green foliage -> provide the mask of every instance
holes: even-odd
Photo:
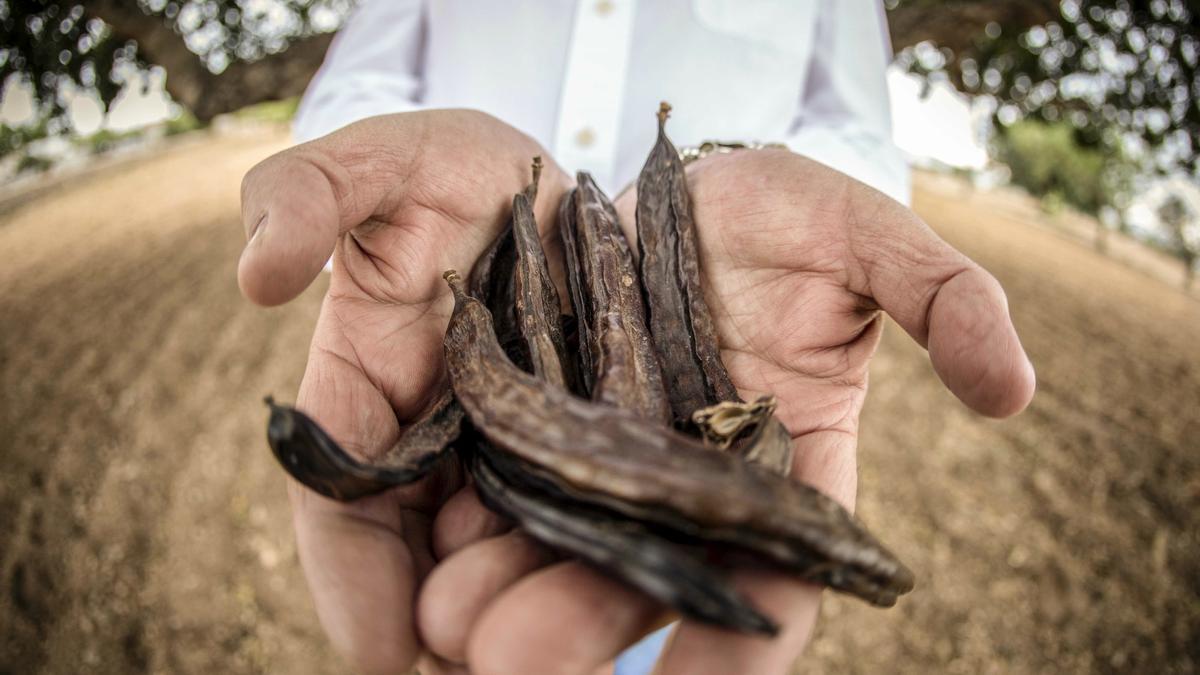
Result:
[[[176,116],[166,121],[165,134],[169,136],[185,133],[196,130],[204,126],[190,111],[183,110]]]
[[[293,119],[299,105],[299,97],[293,97],[278,101],[269,101],[245,107],[233,114],[239,119],[273,123],[286,123]]]
[[[18,174],[26,172],[41,172],[47,170],[52,166],[52,162],[45,158],[35,155],[24,153],[17,165],[16,170]]]
[[[1035,195],[1047,198],[1048,207],[1058,200],[1095,215],[1103,206],[1121,201],[1128,182],[1128,167],[1120,158],[1106,155],[1101,149],[1079,142],[1077,130],[1065,123],[1053,124],[1030,120],[1013,124],[996,138],[994,153],[1011,169],[1013,181]]]
[[[87,148],[93,154],[100,154],[113,149],[125,141],[141,134],[139,130],[118,132],[102,129],[90,135],[82,138],[78,141]]]
[[[925,45],[901,56],[900,61],[916,73],[949,77],[967,93],[993,96],[998,101],[996,120],[1004,125],[1020,119],[1035,119],[1051,123],[1064,121],[1076,128],[1076,142],[1114,152],[1126,144],[1144,150],[1142,159],[1146,169],[1167,174],[1181,168],[1200,176],[1200,7],[1200,3],[1182,0],[1060,0],[1059,19],[1042,25],[1005,26],[992,22],[967,53],[953,55]],[[954,0],[957,5],[974,4],[979,12],[995,11],[993,0]]]
[[[0,159],[38,139],[45,138],[48,134],[47,125],[44,121],[36,125],[16,127],[10,127],[0,123]]]
[[[65,105],[62,86],[68,83],[95,90],[106,107],[114,100],[122,84],[115,70],[116,63],[125,62],[136,63],[136,47],[111,39],[110,32],[102,22],[87,18],[83,4],[62,3],[45,0],[0,0],[0,83],[6,82],[10,76],[22,77],[34,85],[42,117],[49,119],[52,127],[64,127]]]

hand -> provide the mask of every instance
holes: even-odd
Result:
[[[372,118],[270,157],[246,174],[242,190],[242,216],[249,240],[239,263],[238,280],[245,296],[264,306],[288,301],[309,285],[332,254],[333,268],[297,402],[348,451],[362,458],[377,457],[397,440],[402,426],[419,415],[442,387],[442,339],[453,302],[440,273],[452,267],[466,272],[499,232],[513,196],[529,182],[531,157],[544,153],[533,140],[485,114],[466,111],[431,111]],[[443,469],[414,484],[349,504],[334,503],[289,480],[299,553],[320,619],[336,648],[360,671],[393,672],[409,669],[421,652],[413,614],[418,584],[437,560],[474,538],[498,532],[505,526],[465,490],[454,463],[443,463]],[[548,161],[540,183],[537,216],[548,228],[569,178]]]
[[[796,449],[793,478],[813,485],[852,509],[855,496],[858,417],[866,394],[867,367],[882,330],[881,307],[929,352],[934,368],[949,389],[976,411],[1001,418],[1024,409],[1033,394],[1034,373],[1011,324],[1002,288],[987,272],[942,241],[907,208],[831,169],[786,151],[747,151],[696,162],[689,171],[706,294],[716,320],[725,364],[744,397],[773,392]],[[419,623],[434,650],[481,673],[584,673],[605,664],[662,620],[661,609],[650,600],[574,561],[544,566],[521,535],[509,534],[467,545],[434,569],[420,597]],[[806,645],[818,611],[820,589],[780,574],[750,571],[735,575],[736,584],[765,612],[782,623],[784,631],[774,640],[743,636],[685,621],[676,631],[660,662],[661,673],[785,673]],[[634,196],[630,191],[616,204],[632,242]]]

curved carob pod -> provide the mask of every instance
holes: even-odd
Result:
[[[838,504],[816,490],[750,464],[733,455],[710,451],[697,441],[616,407],[589,402],[522,372],[508,361],[495,338],[490,314],[480,302],[468,296],[461,279],[454,271],[445,274],[455,294],[455,307],[445,338],[446,359],[453,389],[475,428],[497,448],[531,465],[571,491],[576,501],[584,501],[709,542],[733,545],[754,552],[805,578],[857,595],[875,604],[888,605],[913,586],[913,575]]]
[[[647,321],[659,357],[677,426],[695,430],[698,416],[711,417],[708,407],[742,402],[721,360],[715,325],[703,294],[697,239],[683,161],[664,129],[671,107],[664,101],[658,110],[658,138],[638,178],[636,217],[642,287],[646,302]],[[772,427],[759,434],[753,460],[748,453],[752,447],[744,443],[725,444],[732,451],[784,475],[790,472],[792,451],[790,435],[778,419],[771,415],[758,418],[754,426]],[[745,404],[749,413],[758,403]]]
[[[486,453],[475,452],[471,460],[471,472],[482,501],[491,508],[506,515],[536,540],[613,574],[657,601],[675,608],[688,617],[742,632],[775,635],[778,626],[757,611],[720,575],[712,570],[695,555],[640,523],[602,510],[577,504],[564,505],[501,477],[490,465]]]
[[[644,319],[645,315],[638,276],[630,248],[621,230],[616,210],[588,173],[580,171],[577,176],[578,187],[572,199],[575,213],[567,226],[573,229],[572,243],[577,249],[578,279],[588,300],[580,321],[588,323],[590,363],[594,370],[594,381],[591,394],[593,400],[628,409],[645,418],[665,424],[671,424],[671,410],[656,352]]]
[[[286,471],[299,482],[324,496],[343,501],[349,501],[417,480],[444,456],[448,447],[459,435],[464,413],[451,392],[447,389],[430,410],[405,431],[398,442],[378,460],[366,462],[351,457],[313,420],[295,408],[276,404],[269,396],[266,401],[270,408],[268,427],[268,440],[274,455]]]

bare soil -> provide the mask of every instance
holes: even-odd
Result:
[[[261,311],[239,298],[234,271],[242,241],[237,190],[243,171],[287,142],[279,131],[261,131],[188,142],[0,206],[0,673],[340,673],[312,613],[295,554],[282,477],[265,447],[263,393],[289,397],[297,386],[323,288],[319,284],[287,307]],[[1015,319],[1039,373],[1039,392],[1029,412],[1002,423],[972,415],[940,386],[923,351],[890,325],[873,369],[861,444],[860,514],[919,575],[919,588],[891,611],[830,595],[818,634],[797,672],[922,673],[1198,672],[1200,653],[1200,304],[1144,267],[1170,264],[1141,256],[1138,270],[1096,252],[1012,194],[974,193],[956,183],[918,176],[916,207],[941,234],[992,271],[1005,284]]]

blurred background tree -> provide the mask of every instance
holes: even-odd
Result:
[[[927,87],[943,82],[991,107],[993,157],[1009,165],[1013,181],[1052,205],[1063,204],[1119,222],[1133,194],[1154,176],[1185,173],[1200,180],[1200,72],[1200,0],[884,0],[898,65],[924,77]],[[32,139],[70,132],[69,99],[82,92],[95,96],[102,110],[108,110],[124,87],[145,83],[153,68],[165,71],[165,89],[191,125],[261,102],[298,97],[320,64],[333,35],[356,0],[0,0],[0,82],[16,78],[32,85],[37,122],[27,129],[0,129],[0,156]],[[1097,244],[1102,244],[1107,230],[1103,224],[1097,227]]]
[[[1174,0],[886,0],[898,65],[924,77],[927,87],[942,81],[991,105],[993,157],[1009,166],[1012,181],[1052,205],[1063,203],[1097,216],[1096,245],[1104,249],[1109,223],[1120,222],[1135,193],[1160,176],[1184,174],[1200,180],[1200,23],[1200,1]],[[1185,246],[1169,245],[1168,249],[1192,268]]]
[[[110,107],[122,89],[155,66],[166,70],[166,89],[173,100],[201,122],[258,102],[298,96],[322,61],[335,30],[352,4],[349,0],[0,0],[0,82],[14,76],[32,84],[39,116],[54,130],[67,130],[66,98],[75,91],[95,92],[103,109]]]
[[[1200,254],[1200,216],[1178,195],[1172,194],[1160,205],[1157,215],[1166,228],[1168,235],[1168,246],[1185,262],[1185,287],[1190,289],[1195,277],[1195,263]]]
[[[1200,178],[1200,108],[1195,104],[1200,91],[1200,3],[1181,0],[1011,0],[1001,3],[978,0],[889,0],[895,48],[914,47],[900,54],[900,64],[935,81],[945,80],[967,94],[989,96],[997,102],[994,114],[1000,134],[1020,119],[1069,124],[1079,145],[1117,151],[1160,173],[1183,169]]]

